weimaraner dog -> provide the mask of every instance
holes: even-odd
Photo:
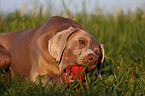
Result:
[[[84,27],[78,23],[70,19],[62,17],[56,16],[54,16],[46,21],[45,23],[35,28],[18,31],[5,33],[0,33],[0,68],[4,70],[7,75],[11,73],[15,76],[17,72],[21,77],[22,75],[25,80],[30,80],[34,83],[38,78],[38,76],[42,76],[42,82],[45,83],[51,78],[53,80],[54,78],[54,81],[63,83],[65,81],[62,74],[67,73],[66,70],[70,70],[70,66],[76,65],[80,66],[84,64],[86,64],[90,70],[94,68],[95,68],[99,71],[101,68],[102,64],[104,60],[104,51],[103,44],[101,44],[91,35],[90,35]],[[69,78],[66,82],[72,82]],[[100,72],[98,75],[101,77]]]

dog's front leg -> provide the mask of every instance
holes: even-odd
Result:
[[[34,83],[38,84],[40,80],[41,80],[41,81],[43,84],[44,86],[48,81],[50,85],[51,84],[53,83],[51,82],[58,82],[62,83],[60,75],[59,68],[55,65],[57,64],[50,64],[43,59],[41,58],[38,59],[38,64],[35,60],[33,64],[32,63],[31,73],[30,71],[31,82],[36,82]]]
[[[33,70],[32,72],[31,70],[31,82],[35,82],[33,83],[38,84],[41,82],[44,87],[47,83],[49,85],[54,83],[55,82],[60,83],[58,84],[62,84],[63,83],[61,77],[62,76],[51,74],[48,75],[48,74],[41,75],[43,74],[40,75],[38,71],[37,72]]]

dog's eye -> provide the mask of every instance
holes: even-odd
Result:
[[[85,46],[85,41],[83,40],[79,40],[80,45],[81,44],[84,44]]]
[[[83,48],[87,46],[87,40],[83,38],[80,38],[78,41],[78,46],[79,48]]]

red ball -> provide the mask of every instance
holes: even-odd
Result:
[[[76,77],[77,79],[80,72],[81,72],[80,78],[80,82],[81,81],[84,75],[83,69],[85,69],[81,66],[73,66],[72,68],[72,72]]]

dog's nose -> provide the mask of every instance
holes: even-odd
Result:
[[[98,57],[96,55],[92,54],[88,54],[85,59],[85,63],[94,64],[96,64],[98,60]]]

